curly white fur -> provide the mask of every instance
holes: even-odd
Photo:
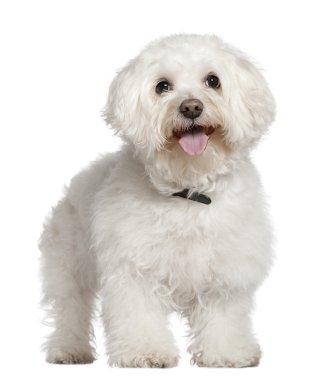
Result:
[[[179,358],[173,335],[168,328],[167,315],[174,310],[189,318],[192,362],[201,366],[240,367],[256,365],[260,357],[260,349],[253,335],[249,316],[254,292],[266,276],[271,263],[271,230],[267,219],[262,188],[256,171],[249,158],[249,153],[274,119],[274,102],[264,78],[243,54],[225,44],[215,36],[175,35],[155,41],[118,73],[110,88],[108,101],[104,113],[107,120],[126,142],[122,151],[102,157],[76,176],[47,221],[40,242],[42,254],[43,301],[54,324],[54,331],[45,344],[48,361],[58,363],[85,363],[94,360],[91,323],[95,296],[100,294],[110,364],[126,367],[168,367],[176,365]],[[197,124],[214,127],[215,131],[210,137],[207,148],[201,155],[191,156],[185,153],[173,135],[173,129],[188,128],[188,121],[178,111],[180,103],[186,98],[197,98],[205,105]],[[185,188],[203,193],[211,198],[212,203],[208,205],[171,195]],[[158,95],[155,91],[156,83],[165,77],[174,85],[172,91]],[[221,84],[219,89],[209,88],[204,81],[209,73],[217,74]]]

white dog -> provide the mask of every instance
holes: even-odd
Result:
[[[174,35],[154,42],[119,72],[110,88],[108,101],[104,112],[106,119],[125,141],[124,148],[119,153],[105,155],[75,177],[45,225],[41,240],[44,303],[54,324],[54,331],[45,344],[48,361],[52,363],[88,363],[94,361],[93,334],[91,321],[96,293],[101,297],[109,364],[124,367],[171,367],[178,364],[179,355],[172,332],[168,328],[168,314],[175,311],[187,318],[190,328],[192,362],[200,366],[219,367],[241,367],[257,365],[261,352],[253,333],[249,316],[255,291],[265,277],[271,264],[271,231],[266,214],[263,192],[257,172],[248,155],[274,118],[274,100],[263,77],[244,55],[211,35]]]

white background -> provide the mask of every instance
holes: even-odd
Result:
[[[42,376],[47,379],[98,378],[179,378],[183,376],[231,379],[275,379],[279,377],[324,378],[328,373],[328,276],[328,225],[329,205],[328,166],[329,160],[328,89],[328,39],[329,31],[325,1],[238,1],[180,0],[58,1],[21,1],[9,0],[0,2],[1,68],[0,72],[1,180],[1,253],[0,278],[1,304],[0,375],[10,379],[29,376]],[[100,116],[106,98],[108,86],[116,71],[154,37],[179,32],[215,33],[252,56],[264,70],[278,104],[277,118],[269,134],[254,154],[254,159],[261,172],[271,207],[272,217],[277,231],[276,264],[269,278],[258,293],[254,324],[265,354],[260,366],[252,369],[202,369],[189,366],[189,357],[184,352],[183,328],[175,318],[173,324],[182,349],[182,359],[179,368],[167,370],[126,370],[108,368],[103,351],[101,330],[97,328],[99,360],[88,366],[58,366],[46,364],[39,348],[43,336],[48,330],[39,323],[42,315],[38,309],[39,289],[37,241],[44,216],[61,195],[62,187],[80,168],[102,152],[118,149],[118,141],[105,126]]]

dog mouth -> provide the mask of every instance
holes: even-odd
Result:
[[[207,127],[195,124],[194,123],[191,127],[185,130],[181,130],[173,129],[173,136],[178,139],[179,144],[186,154],[193,156],[201,155],[206,148],[211,134],[216,130],[212,127]]]

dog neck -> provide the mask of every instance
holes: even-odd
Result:
[[[210,146],[202,156],[194,157],[189,156],[180,150],[164,150],[155,152],[152,157],[142,159],[148,177],[153,186],[161,193],[165,195],[170,196],[176,193],[182,193],[187,189],[189,194],[194,192],[203,195],[211,196],[212,193],[225,185],[227,176],[238,167],[242,157],[233,154],[229,155]]]

